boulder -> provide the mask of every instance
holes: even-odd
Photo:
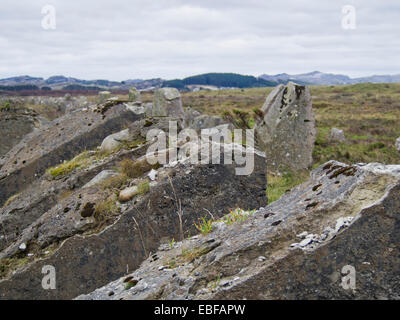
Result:
[[[336,128],[332,128],[330,134],[330,140],[334,142],[344,142],[346,139],[344,133],[344,131]]]
[[[120,146],[124,141],[128,141],[130,139],[129,130],[130,129],[126,129],[119,132],[110,135],[104,139],[101,145],[100,149],[105,152],[111,152]]]
[[[114,170],[103,170],[92,179],[86,184],[82,187],[84,188],[88,188],[104,181],[112,177],[114,177],[118,175],[118,173]]]
[[[150,103],[145,103],[143,104],[144,112],[147,115],[145,116],[151,117],[153,112],[153,103],[149,102]]]
[[[139,91],[134,87],[133,87],[129,89],[129,94],[128,98],[130,102],[139,103],[141,103],[141,95]]]
[[[18,248],[23,243],[27,244],[24,254],[31,255],[24,265],[9,272],[0,282],[0,299],[70,299],[82,294],[86,294],[136,269],[144,259],[155,252],[161,243],[167,243],[171,240],[195,235],[198,231],[194,225],[203,217],[221,217],[236,207],[251,209],[266,205],[267,201],[265,194],[265,158],[256,152],[255,157],[255,169],[250,176],[236,176],[236,165],[193,164],[183,161],[172,167],[164,166],[157,170],[157,180],[152,182],[149,192],[137,195],[122,204],[109,204],[110,195],[98,184],[81,190],[82,182],[78,182],[68,195],[59,198],[52,207],[35,219],[31,216],[31,221],[12,238],[6,240],[0,255],[0,259],[26,259]],[[46,265],[54,266],[57,276],[57,290],[43,290],[41,283],[43,277],[42,267]],[[100,208],[113,208],[105,217],[99,214],[97,206],[101,204]],[[59,188],[52,181],[49,188]],[[144,172],[142,178],[147,178],[148,172]],[[19,217],[19,211],[15,209],[14,214]],[[101,172],[105,168],[103,163]],[[142,158],[133,158],[138,161]],[[158,258],[152,254],[153,259]]]
[[[396,141],[395,145],[397,150],[398,150],[399,153],[400,151],[400,136]]]
[[[314,114],[312,108],[311,96],[307,87],[290,82],[286,85],[280,85],[275,88],[267,98],[265,103],[262,108],[263,113],[263,117],[257,121],[255,126],[256,140],[259,145],[266,153],[268,170],[275,171],[284,171],[287,169],[296,170],[307,169],[311,167],[313,162],[312,154],[316,137],[316,130]]]
[[[131,186],[133,187],[129,187],[123,190],[119,193],[119,201],[121,202],[125,202],[130,200],[136,195],[138,191],[138,187],[136,186]]]
[[[168,116],[180,118],[184,119],[184,111],[182,105],[181,97],[179,91],[174,88],[161,88],[156,91],[154,95],[152,111],[152,116]]]
[[[187,126],[195,130],[199,130],[204,129],[216,127],[225,124],[227,124],[227,121],[226,121],[220,117],[216,116],[202,115],[195,117],[191,122],[187,124]]]
[[[193,122],[195,118],[201,115],[201,114],[199,111],[195,110],[190,107],[184,111],[184,120],[183,124],[185,128],[190,126]]]
[[[310,180],[286,193],[281,199],[251,214],[244,220],[228,224],[223,222],[213,223],[213,231],[205,236],[197,236],[175,244],[174,248],[161,246],[156,254],[148,259],[135,271],[89,294],[76,298],[81,300],[168,299],[192,299],[199,300],[286,299],[290,300],[317,299],[337,300],[348,299],[400,299],[399,259],[400,255],[400,234],[398,228],[400,224],[400,165],[346,165],[342,163],[331,161],[313,171]],[[138,282],[128,289],[123,281],[128,278]]]
[[[107,99],[111,98],[111,92],[107,91],[102,91],[98,93],[98,103],[101,104],[107,101]]]

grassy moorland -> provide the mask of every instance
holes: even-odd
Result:
[[[316,143],[314,150],[314,168],[329,160],[334,159],[348,164],[362,162],[378,162],[386,164],[400,163],[400,156],[395,147],[395,141],[400,135],[400,83],[394,84],[366,84],[335,86],[310,86],[318,131]],[[254,122],[254,109],[260,109],[266,98],[273,88],[251,88],[230,90],[187,92],[182,93],[183,105],[211,115],[222,115],[228,111],[233,115],[235,110],[249,115],[248,123],[251,127]],[[282,176],[269,176],[268,195],[271,202],[278,199],[285,191],[307,179],[308,172],[296,173],[288,173]],[[346,142],[338,143],[330,141],[329,134],[332,127],[343,129],[346,136]],[[27,106],[43,115],[49,111],[42,106]],[[142,102],[151,102],[153,98],[153,93],[142,93]],[[90,103],[96,103],[97,95],[86,96]],[[0,109],[11,107],[7,105],[0,105]],[[121,98],[127,98],[127,95],[120,95]]]
[[[365,162],[400,163],[400,158],[395,146],[395,141],[400,135],[400,84],[359,84],[343,86],[310,86],[318,131],[314,155],[315,167],[329,160],[333,159],[347,163]],[[261,108],[267,95],[271,92],[272,88],[256,88],[252,89],[246,89],[192,92],[183,94],[183,103],[185,107],[190,107],[209,114],[220,115],[225,111],[236,109],[248,112],[252,116],[253,108]],[[343,129],[348,140],[344,143],[330,142],[329,135],[331,127]]]
[[[310,86],[318,131],[314,154],[314,167],[318,166],[327,161],[333,159],[346,163],[371,162],[378,162],[386,164],[400,163],[400,156],[395,147],[395,141],[400,135],[400,84],[355,84],[357,85],[334,86]],[[183,94],[183,103],[185,107],[189,106],[202,112],[215,115],[220,115],[224,112],[236,109],[247,112],[253,117],[253,108],[261,108],[267,95],[271,92],[273,88],[255,88],[249,89],[192,92]],[[271,202],[276,200],[287,190],[306,179],[307,173],[289,174],[280,177],[270,176],[269,181],[268,195]],[[346,136],[346,142],[338,143],[330,141],[329,134],[332,127],[343,129]]]

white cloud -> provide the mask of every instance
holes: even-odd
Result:
[[[17,1],[3,0],[0,16],[0,60],[0,78],[22,74],[47,77],[56,74],[88,79],[101,78],[116,80],[159,77],[176,78],[204,72],[235,72],[258,75],[264,73],[297,73],[318,70],[326,72],[340,72],[355,76],[369,75],[375,73],[400,73],[399,53],[400,49],[400,24],[399,20],[400,6],[398,0],[375,1],[371,0],[347,0],[343,2],[323,0],[245,0],[212,0],[155,0],[111,1],[99,0],[63,1],[59,0]],[[46,4],[53,4],[57,11],[57,29],[45,31],[41,27],[41,7]],[[354,5],[357,11],[357,29],[345,31],[341,27],[341,7],[347,4]]]

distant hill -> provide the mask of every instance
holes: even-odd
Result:
[[[340,85],[361,83],[365,83],[369,82],[374,83],[387,83],[400,82],[400,75],[376,75],[367,77],[355,78],[351,78],[347,75],[324,73],[317,71],[308,73],[291,75],[285,73],[274,75],[270,75],[264,74],[259,77],[268,81],[274,81],[280,83],[285,83],[289,81],[294,81],[300,83],[312,85]]]
[[[190,85],[195,85],[214,86],[220,88],[222,87],[227,88],[233,87],[238,88],[265,87],[274,86],[278,83],[260,78],[232,73],[208,73],[199,75],[188,77],[181,80],[179,79],[164,81],[162,85],[164,87],[174,87],[180,89],[182,89]]]
[[[272,75],[264,74],[258,77],[233,73],[209,73],[192,76],[182,79],[167,80],[159,78],[151,79],[130,79],[122,81],[112,81],[104,79],[85,80],[59,75],[52,76],[47,79],[25,75],[0,79],[0,93],[9,92],[20,92],[28,90],[33,91],[38,90],[70,90],[74,91],[109,90],[120,90],[125,91],[133,86],[140,90],[153,90],[163,87],[173,87],[183,90],[189,90],[231,88],[271,87],[280,84],[285,84],[290,81],[305,85],[339,85],[363,83],[387,83],[400,82],[400,74],[394,75],[375,75],[367,77],[355,78],[351,78],[347,75],[326,73],[316,71],[308,73],[291,75],[286,73]]]

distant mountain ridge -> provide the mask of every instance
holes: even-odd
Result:
[[[120,82],[101,79],[91,80],[84,80],[71,77],[67,77],[60,75],[52,76],[47,79],[39,77],[33,77],[25,75],[19,76],[0,79],[0,86],[4,91],[7,86],[14,89],[20,86],[32,86],[32,89],[39,89],[43,88],[57,90],[95,90],[118,89],[128,89],[133,86],[137,87],[139,89],[159,88],[165,80],[159,79],[161,78],[145,80],[139,79],[130,79]]]
[[[400,74],[394,75],[375,75],[367,77],[353,78],[348,77],[350,76],[339,74],[324,73],[317,71],[313,71],[313,72],[301,74],[291,75],[285,73],[274,75],[270,75],[264,74],[259,77],[269,81],[274,81],[279,83],[283,82],[284,83],[291,80],[294,81],[303,82],[304,84],[317,85],[340,85],[362,83],[370,82],[375,83],[387,83],[400,82]]]
[[[5,90],[10,87],[12,91],[18,91],[19,88],[31,88],[31,90],[39,89],[54,90],[109,90],[116,89],[121,90],[126,90],[133,86],[140,90],[150,90],[168,86],[177,88],[181,90],[195,90],[201,88],[239,88],[262,87],[269,87],[292,81],[305,85],[342,85],[371,82],[374,83],[387,83],[400,82],[400,74],[392,75],[373,75],[368,77],[352,78],[346,75],[326,73],[315,71],[308,73],[291,75],[286,73],[272,75],[264,74],[258,77],[247,75],[243,75],[232,73],[209,73],[191,76],[183,79],[167,80],[159,78],[145,80],[143,79],[130,79],[123,81],[112,81],[103,79],[89,80],[85,80],[59,75],[52,76],[46,79],[39,77],[32,77],[28,75],[19,76],[0,79],[0,90]]]

